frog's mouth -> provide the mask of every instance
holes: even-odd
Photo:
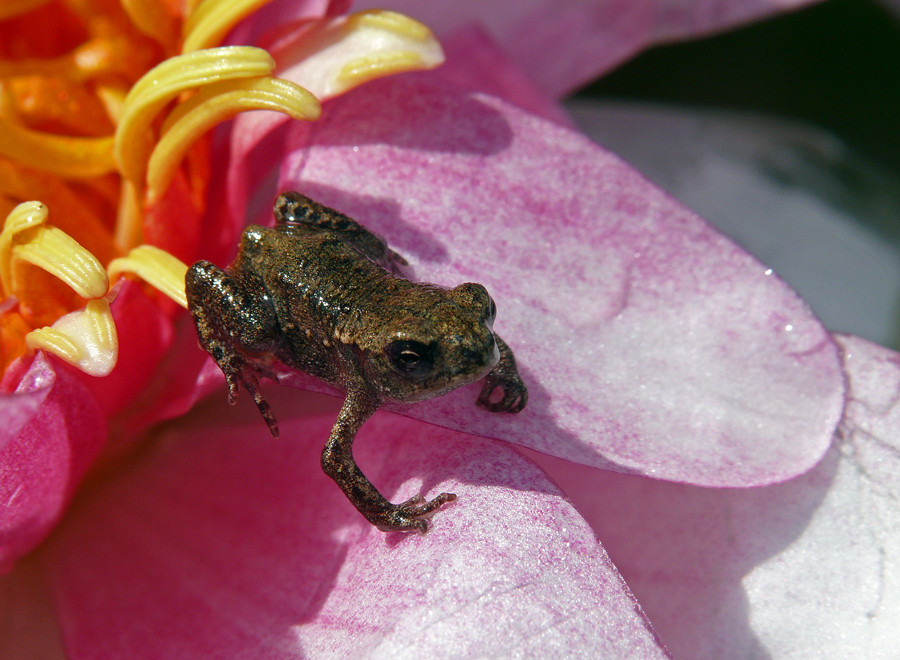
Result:
[[[500,358],[499,348],[492,332],[489,332],[483,344],[477,349],[469,348],[470,344],[458,343],[454,346],[451,342],[450,348],[442,358],[442,367],[429,383],[424,383],[422,396],[417,396],[415,400],[419,400],[439,395],[468,384],[479,381],[488,375],[498,363]]]

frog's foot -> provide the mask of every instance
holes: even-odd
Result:
[[[393,531],[410,532],[417,531],[422,534],[427,533],[430,517],[445,504],[457,500],[457,495],[450,493],[443,493],[427,502],[422,495],[417,495],[400,504],[392,504],[389,509],[377,515],[377,521],[373,521],[381,531]]]
[[[259,375],[270,375],[254,364],[245,362],[241,360],[216,360],[225,376],[228,387],[228,403],[234,406],[241,384],[253,398],[273,437],[279,437],[278,425],[270,406],[259,390]]]
[[[528,396],[527,388],[516,371],[510,374],[492,372],[485,379],[483,387],[476,403],[491,412],[499,412],[518,413],[527,405]]]

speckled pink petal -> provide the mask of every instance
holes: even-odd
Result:
[[[513,347],[531,393],[528,408],[519,415],[495,415],[476,408],[477,384],[410,408],[409,415],[478,435],[505,439],[573,461],[704,485],[748,486],[783,480],[810,469],[824,454],[843,406],[842,374],[835,344],[804,303],[770,271],[614,157],[576,133],[524,113],[488,96],[469,95],[419,76],[380,81],[332,102],[314,128],[296,124],[280,188],[296,188],[358,219],[383,236],[410,261],[416,278],[448,285],[480,280],[491,290],[500,310],[494,329]]]
[[[10,398],[5,397],[5,405],[15,407],[22,394],[22,407],[31,412],[24,424],[19,409],[11,417],[19,426],[14,436],[7,438],[4,446],[0,447],[0,574],[9,567],[14,560],[31,550],[47,536],[62,514],[80,480],[101,448],[106,434],[106,421],[97,402],[79,378],[65,365],[39,352],[21,381],[16,393]]]
[[[452,2],[423,2],[419,0],[394,0],[388,4],[391,9],[410,15],[428,25],[442,38],[461,27],[472,23],[484,28],[518,66],[528,74],[544,91],[553,96],[560,96],[606,72],[643,49],[655,43],[702,36],[780,12],[789,11],[810,4],[813,0],[503,0],[456,0]],[[385,6],[378,0],[362,0],[354,5],[355,9]]]
[[[220,400],[165,431],[147,455],[76,505],[49,548],[47,559],[67,650],[74,659],[119,657],[140,658],[448,657],[528,656],[661,657],[663,652],[647,622],[589,528],[539,470],[509,447],[382,413],[361,430],[356,456],[373,481],[396,502],[418,493],[456,492],[460,499],[436,514],[428,535],[383,534],[368,525],[320,469],[319,454],[337,413],[335,400],[282,388],[272,392],[273,402],[293,412],[282,420],[282,439],[274,441],[259,424],[253,404],[226,413]]]
[[[857,338],[841,337],[849,388],[847,411],[831,449],[816,469],[792,481],[765,488],[742,490],[703,489],[596,471],[536,455],[594,527],[674,656],[703,659],[743,657],[817,657],[826,649],[831,657],[892,658],[900,642],[896,623],[900,617],[900,515],[900,408],[896,405],[900,383],[900,355]]]

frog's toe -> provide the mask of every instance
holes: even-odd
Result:
[[[517,413],[524,409],[528,399],[527,389],[521,379],[509,380],[498,379],[488,376],[476,403],[491,412],[500,412]]]
[[[381,531],[395,531],[410,532],[417,531],[423,535],[427,532],[431,516],[446,503],[456,500],[456,494],[444,492],[427,502],[422,495],[417,495],[398,505],[394,505],[384,521],[377,525]]]

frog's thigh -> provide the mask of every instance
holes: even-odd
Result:
[[[227,272],[207,261],[199,261],[191,266],[186,275],[186,292],[189,308],[195,319],[200,337],[206,345],[212,337],[229,338],[232,342],[250,350],[264,351],[270,348],[277,328],[277,320],[272,306],[263,300],[259,292],[251,290]]]

